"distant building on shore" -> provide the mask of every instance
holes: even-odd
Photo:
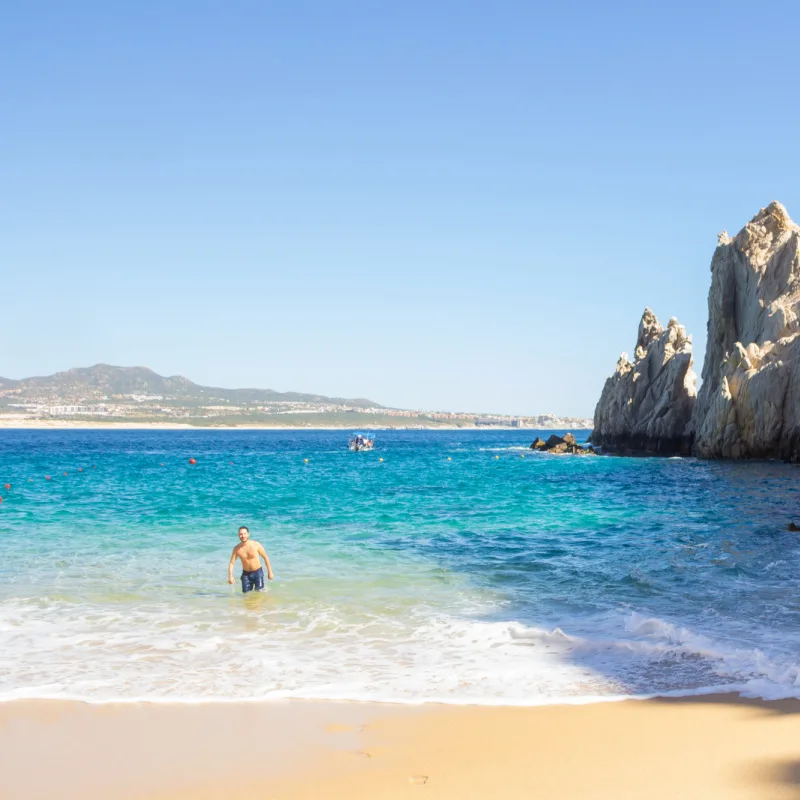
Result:
[[[104,406],[72,405],[48,406],[41,409],[41,413],[51,416],[93,415],[107,416],[109,413],[108,407]]]

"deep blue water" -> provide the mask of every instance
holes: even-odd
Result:
[[[526,450],[537,431],[378,431],[374,452],[350,453],[345,431],[5,431],[0,431],[0,484],[11,483],[0,506],[0,696],[79,697],[96,700],[309,697],[527,704],[573,699],[731,688],[765,696],[800,694],[800,536],[786,532],[787,522],[800,519],[800,471],[779,463],[725,463],[675,459],[551,456]],[[243,596],[227,584],[227,562],[240,524],[246,524],[269,553],[277,577],[264,594]]]

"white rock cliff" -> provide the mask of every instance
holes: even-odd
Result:
[[[674,318],[664,332],[652,312],[646,310],[640,325],[635,358],[632,364],[623,353],[613,376],[607,380],[595,412],[592,442],[608,449],[668,454],[692,452],[702,458],[778,458],[800,461],[800,229],[780,203],[773,202],[757,214],[733,239],[723,231],[711,263],[712,278],[708,298],[708,338],[700,392],[695,396],[690,338]]]
[[[701,385],[688,434],[694,438],[694,454],[707,458],[752,458],[775,457],[800,460],[800,263],[800,230],[780,203],[774,202],[759,212],[733,239],[723,231],[711,263],[712,280],[708,298],[708,340]]]
[[[593,444],[619,452],[641,452],[666,454],[690,452],[691,438],[687,433],[696,398],[696,377],[693,371],[692,346],[691,338],[674,317],[664,330],[650,309],[646,309],[641,319],[633,363],[624,352],[618,361],[615,373],[607,380],[594,414],[594,424],[591,440]]]

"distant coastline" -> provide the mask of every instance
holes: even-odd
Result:
[[[438,424],[434,425],[408,425],[358,424],[349,426],[337,423],[328,425],[267,425],[263,424],[215,425],[195,425],[187,423],[157,422],[138,422],[130,421],[108,422],[73,420],[53,420],[0,418],[0,430],[67,430],[71,429],[88,430],[159,430],[230,431],[234,430],[245,431],[302,431],[340,430],[347,431],[356,429],[371,430],[411,430],[430,431],[434,430],[483,431],[514,431],[518,432],[540,430],[589,430],[592,426],[567,428],[559,427],[529,427],[457,425]]]
[[[262,389],[230,389],[197,385],[183,376],[163,377],[145,367],[119,367],[103,363],[86,368],[76,368],[52,375],[13,380],[0,377],[0,428],[104,428],[302,430],[351,429],[448,430],[485,429],[577,430],[591,427],[591,420],[581,417],[562,417],[551,413],[531,415],[403,409],[384,406],[365,398],[346,398]]]

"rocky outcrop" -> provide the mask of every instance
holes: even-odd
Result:
[[[563,437],[553,434],[545,441],[539,437],[530,445],[530,449],[542,452],[547,452],[553,454],[573,454],[577,455],[594,454],[595,452],[592,447],[585,447],[578,444],[574,435],[570,433],[566,433]]]
[[[650,309],[645,309],[640,324],[633,362],[624,352],[620,357],[615,372],[606,382],[594,415],[594,425],[590,440],[594,444],[614,452],[668,454],[691,452],[691,438],[687,430],[691,419],[696,397],[696,377],[693,371],[692,339],[674,317],[664,330]]]
[[[800,459],[800,256],[800,230],[780,203],[774,202],[759,212],[733,239],[723,231],[711,263],[712,280],[708,298],[708,343],[702,375],[702,384],[688,432],[694,439],[694,453],[700,457],[719,458],[777,457],[794,460]]]

